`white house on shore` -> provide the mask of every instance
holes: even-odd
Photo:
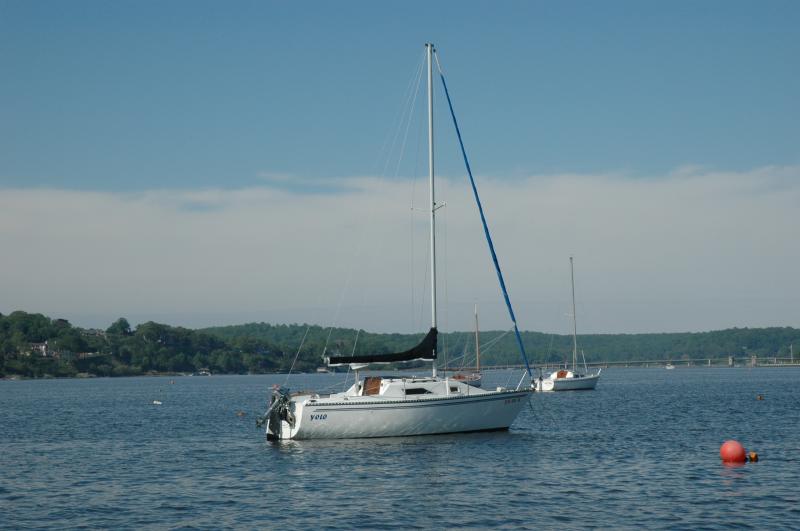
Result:
[[[22,354],[29,356],[34,355],[38,355],[42,357],[47,357],[49,354],[47,341],[41,343],[30,343],[27,351]]]

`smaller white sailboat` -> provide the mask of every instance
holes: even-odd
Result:
[[[564,369],[552,372],[547,378],[540,378],[536,385],[537,391],[594,390],[600,377],[601,368],[596,373],[589,373],[584,356],[584,369],[585,373],[578,373],[577,352],[577,334],[574,280],[573,257],[570,257],[570,263],[572,290],[573,344],[573,357],[572,370]]]

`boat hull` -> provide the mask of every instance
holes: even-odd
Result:
[[[411,400],[342,400],[329,402],[323,399],[295,402],[295,424],[293,428],[285,421],[280,437],[299,440],[306,439],[364,438],[424,435],[499,430],[508,429],[518,415],[530,390],[490,392],[472,396],[461,396]]]
[[[599,374],[572,378],[567,378],[545,379],[540,381],[540,390],[545,392],[556,391],[585,390],[591,390],[595,388],[599,379]]]

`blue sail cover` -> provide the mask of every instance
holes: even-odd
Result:
[[[525,351],[515,316],[496,253],[474,179],[465,149],[460,131],[444,76],[440,69],[440,75],[450,112],[457,135],[462,154],[482,223],[485,235],[494,264],[497,276],[507,307],[513,325],[519,348],[529,376],[532,378],[532,372]]]

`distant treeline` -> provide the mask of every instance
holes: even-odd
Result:
[[[424,334],[379,334],[340,328],[329,329],[314,325],[275,325],[259,323],[194,330],[151,322],[132,328],[125,318],[118,319],[105,330],[79,328],[62,319],[52,319],[43,315],[17,311],[7,315],[0,314],[0,376],[65,377],[82,374],[109,376],[196,372],[202,369],[229,374],[284,372],[293,366],[295,371],[312,371],[323,364],[323,354],[388,353],[406,350],[421,340]],[[577,342],[587,361],[674,360],[736,356],[789,357],[790,344],[800,345],[800,329],[786,328],[737,329],[697,333],[625,334],[581,335]],[[556,363],[571,359],[572,336],[522,332],[523,343],[532,363]],[[519,364],[520,358],[513,333],[500,331],[480,332],[481,363],[487,365]],[[439,335],[439,365],[453,367],[470,366],[475,364],[474,334],[470,332],[453,332]]]
[[[217,373],[261,373],[288,369],[290,363],[278,348],[266,341],[244,337],[226,340],[208,333],[151,322],[143,323],[133,329],[125,318],[120,318],[104,330],[79,328],[62,319],[51,319],[40,314],[31,314],[18,311],[6,316],[0,314],[0,376],[20,375],[26,377],[63,376],[75,376],[82,373],[98,376],[125,376],[166,373],[193,373],[205,368]]]
[[[583,352],[588,362],[603,362],[647,360],[671,360],[757,356],[762,357],[790,357],[790,344],[800,345],[800,329],[788,327],[767,328],[736,328],[719,331],[688,333],[614,334],[588,334],[578,336],[578,349]],[[201,331],[228,340],[245,337],[272,342],[285,350],[297,349],[305,336],[301,357],[314,352],[318,357],[327,343],[327,353],[390,353],[408,349],[422,339],[425,334],[377,334],[341,328],[330,329],[306,325],[273,325],[265,323],[252,323],[243,325],[206,328]],[[523,343],[531,363],[558,363],[572,358],[573,342],[572,336],[534,332],[521,332]],[[513,365],[522,363],[515,335],[510,331],[480,331],[481,363],[488,365]],[[446,358],[449,366],[473,365],[475,361],[474,331],[443,333],[439,335],[439,363],[443,364]]]

